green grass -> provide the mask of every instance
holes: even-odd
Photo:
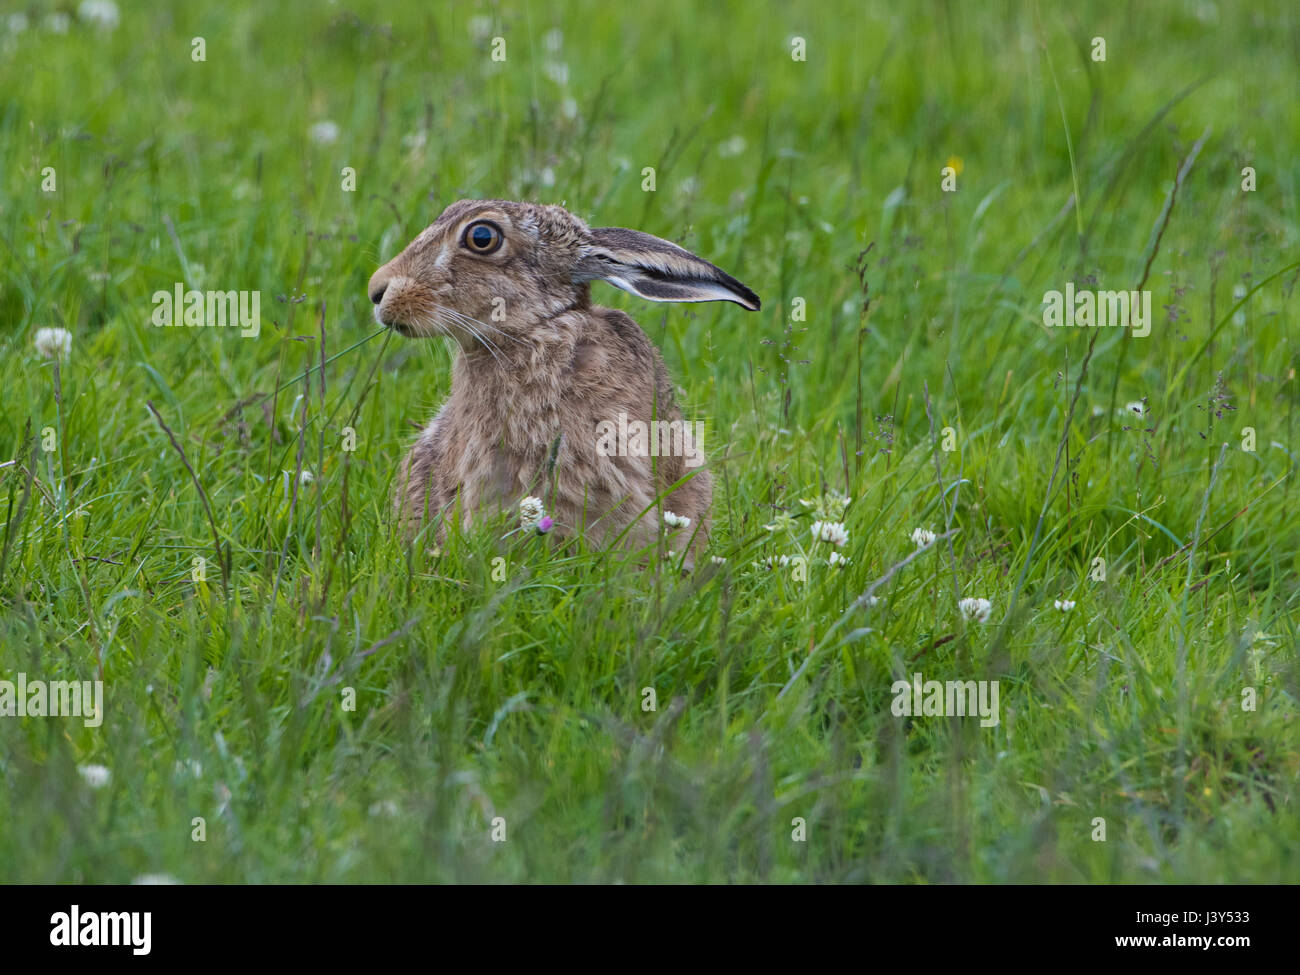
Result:
[[[0,718],[0,859],[6,880],[120,882],[164,872],[184,882],[628,881],[1283,882],[1300,880],[1296,261],[1300,261],[1300,25],[1293,3],[656,3],[653,19],[613,4],[357,2],[232,11],[226,2],[123,5],[111,32],[80,22],[71,5],[19,4],[32,26],[13,34],[0,18],[0,679],[104,679],[106,716],[97,729],[78,720]],[[387,517],[395,464],[448,389],[451,361],[439,343],[376,338],[295,379],[373,332],[368,276],[457,197],[560,201],[595,224],[632,226],[678,241],[734,273],[764,298],[758,314],[731,305],[653,305],[598,284],[596,300],[629,310],[661,349],[706,442],[716,479],[712,553],[728,560],[687,574],[492,526],[408,550]],[[1135,288],[1145,279],[1155,306],[1151,331],[1045,328],[1039,305],[1046,290]],[[262,291],[262,331],[154,329],[153,291],[189,287]],[[894,679],[999,680],[1001,724],[890,713]],[[843,570],[826,566],[802,501],[834,489],[852,495]],[[913,551],[914,527],[955,531],[879,587],[871,608],[856,598]],[[74,336],[58,372],[33,344],[36,329],[63,326]],[[807,575],[750,563],[782,554],[809,556]],[[962,620],[956,600],[991,601],[988,623]],[[1176,173],[1208,130],[1164,221]],[[111,782],[91,789],[77,766],[103,765]],[[44,26],[50,10],[73,11],[63,34]],[[147,404],[175,435],[211,506]],[[322,120],[340,127],[334,144],[310,139]],[[941,191],[941,168],[960,168],[956,193]],[[790,58],[790,37],[807,38],[807,61]],[[506,37],[506,62],[489,57],[492,36]],[[1107,60],[1091,60],[1091,37],[1107,39]],[[206,62],[191,61],[191,38],[206,39]],[[656,192],[642,191],[642,167],[656,167]],[[356,169],[356,192],[341,190],[341,169]],[[1254,167],[1258,188],[1243,193],[1241,169]]]

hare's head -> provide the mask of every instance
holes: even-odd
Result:
[[[368,289],[379,322],[409,336],[451,335],[467,348],[475,342],[475,332],[528,333],[560,313],[588,304],[590,281],[600,279],[639,296],[658,301],[732,301],[754,311],[760,307],[759,298],[749,288],[710,263],[669,242],[641,232],[619,228],[591,228],[561,207],[495,200],[463,200],[451,205],[398,255],[373,274]]]

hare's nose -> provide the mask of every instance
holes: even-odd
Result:
[[[371,278],[368,284],[368,293],[371,301],[376,305],[380,304],[383,298],[391,279],[391,275],[386,268],[380,268]]]

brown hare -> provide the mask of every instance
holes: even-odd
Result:
[[[621,228],[591,228],[561,207],[495,200],[462,200],[451,205],[398,255],[374,273],[368,287],[378,321],[409,337],[449,336],[459,345],[449,396],[400,465],[394,495],[395,513],[412,535],[429,517],[458,515],[467,526],[479,512],[516,508],[525,496],[540,496],[559,533],[606,545],[620,537],[636,548],[654,541],[662,514],[689,548],[687,562],[708,537],[712,482],[699,447],[674,402],[673,387],[657,349],[628,314],[591,304],[590,283],[598,279],[654,301],[730,301],[758,311],[761,299],[738,280],[679,246],[645,233]]]

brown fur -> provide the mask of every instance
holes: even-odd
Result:
[[[689,468],[682,456],[602,456],[597,448],[597,424],[626,413],[628,420],[681,420],[661,357],[637,323],[623,312],[590,304],[590,281],[600,278],[656,300],[730,300],[756,309],[758,297],[713,265],[657,237],[617,228],[593,230],[560,207],[501,201],[458,201],[371,278],[369,289],[379,320],[412,338],[446,334],[459,344],[449,397],[400,465],[394,497],[395,512],[412,533],[428,518],[457,511],[467,526],[481,510],[514,509],[525,495],[540,496],[561,535],[581,534],[594,544],[608,544],[629,526],[625,541],[637,547],[654,542],[661,508],[692,519],[680,534],[698,548],[708,537],[712,482],[706,467]],[[493,254],[479,254],[466,243],[466,229],[485,219],[500,228],[503,242]],[[669,488],[693,470],[693,475],[673,490]]]

